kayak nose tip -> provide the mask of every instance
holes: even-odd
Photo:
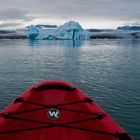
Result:
[[[15,99],[14,102],[15,103],[23,102],[25,100],[23,98],[19,97]]]
[[[118,138],[118,140],[132,140],[130,136],[126,133],[116,133],[116,135]]]
[[[4,118],[8,118],[10,113],[4,113],[3,116]]]

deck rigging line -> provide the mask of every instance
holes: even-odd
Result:
[[[83,100],[81,100],[68,103],[61,104],[50,106],[33,102],[29,101],[19,97],[13,102],[16,103],[24,103],[39,106],[39,108],[37,108],[21,111],[8,113],[8,112],[2,115],[6,119],[20,120],[19,121],[31,122],[41,124],[46,124],[44,125],[39,127],[31,128],[27,128],[15,130],[1,131],[0,134],[5,134],[16,133],[28,131],[34,131],[34,130],[50,128],[55,127],[64,127],[66,128],[79,130],[84,131],[101,134],[104,135],[108,135],[119,138],[117,139],[120,140],[131,140],[127,133],[114,133],[102,131],[91,129],[79,127],[73,126],[71,126],[71,124],[75,124],[90,121],[92,120],[103,119],[104,115],[102,114],[90,112],[85,112],[77,110],[63,108],[64,106],[76,104],[83,103],[90,103],[94,101],[88,98]],[[59,124],[47,122],[30,119],[17,117],[16,115],[19,114],[36,111],[45,109],[47,108],[54,108],[71,112],[80,113],[88,115],[92,115],[92,117],[87,117],[89,118],[85,119],[75,121],[67,122]],[[40,88],[39,90],[41,90]]]

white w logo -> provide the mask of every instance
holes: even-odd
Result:
[[[58,119],[60,115],[60,113],[58,109],[50,109],[48,112],[48,117],[51,119]]]

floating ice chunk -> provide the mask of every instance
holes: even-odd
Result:
[[[34,26],[31,26],[29,27],[28,36],[29,39],[44,39],[49,40],[58,39],[77,40],[81,40],[90,39],[90,32],[83,29],[78,22],[70,21],[66,23],[65,24],[60,26],[56,29],[51,31],[48,31],[48,32],[42,29],[43,28],[38,28]]]
[[[28,34],[28,38],[30,39],[34,39],[32,40],[36,39],[36,38],[39,34],[39,29],[32,25],[30,27],[29,25]]]

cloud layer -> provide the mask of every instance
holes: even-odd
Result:
[[[13,24],[14,23],[19,25],[21,21],[24,25],[33,24],[43,23],[54,24],[61,24],[66,21],[71,20],[75,20],[80,22],[85,27],[94,27],[98,28],[107,27],[114,27],[119,25],[120,24],[135,23],[139,23],[140,18],[140,14],[139,10],[140,0],[86,0],[88,1],[82,0],[29,0],[11,0],[13,1],[5,0],[0,0],[1,5],[0,6],[0,24],[5,24],[6,26],[6,22]]]

